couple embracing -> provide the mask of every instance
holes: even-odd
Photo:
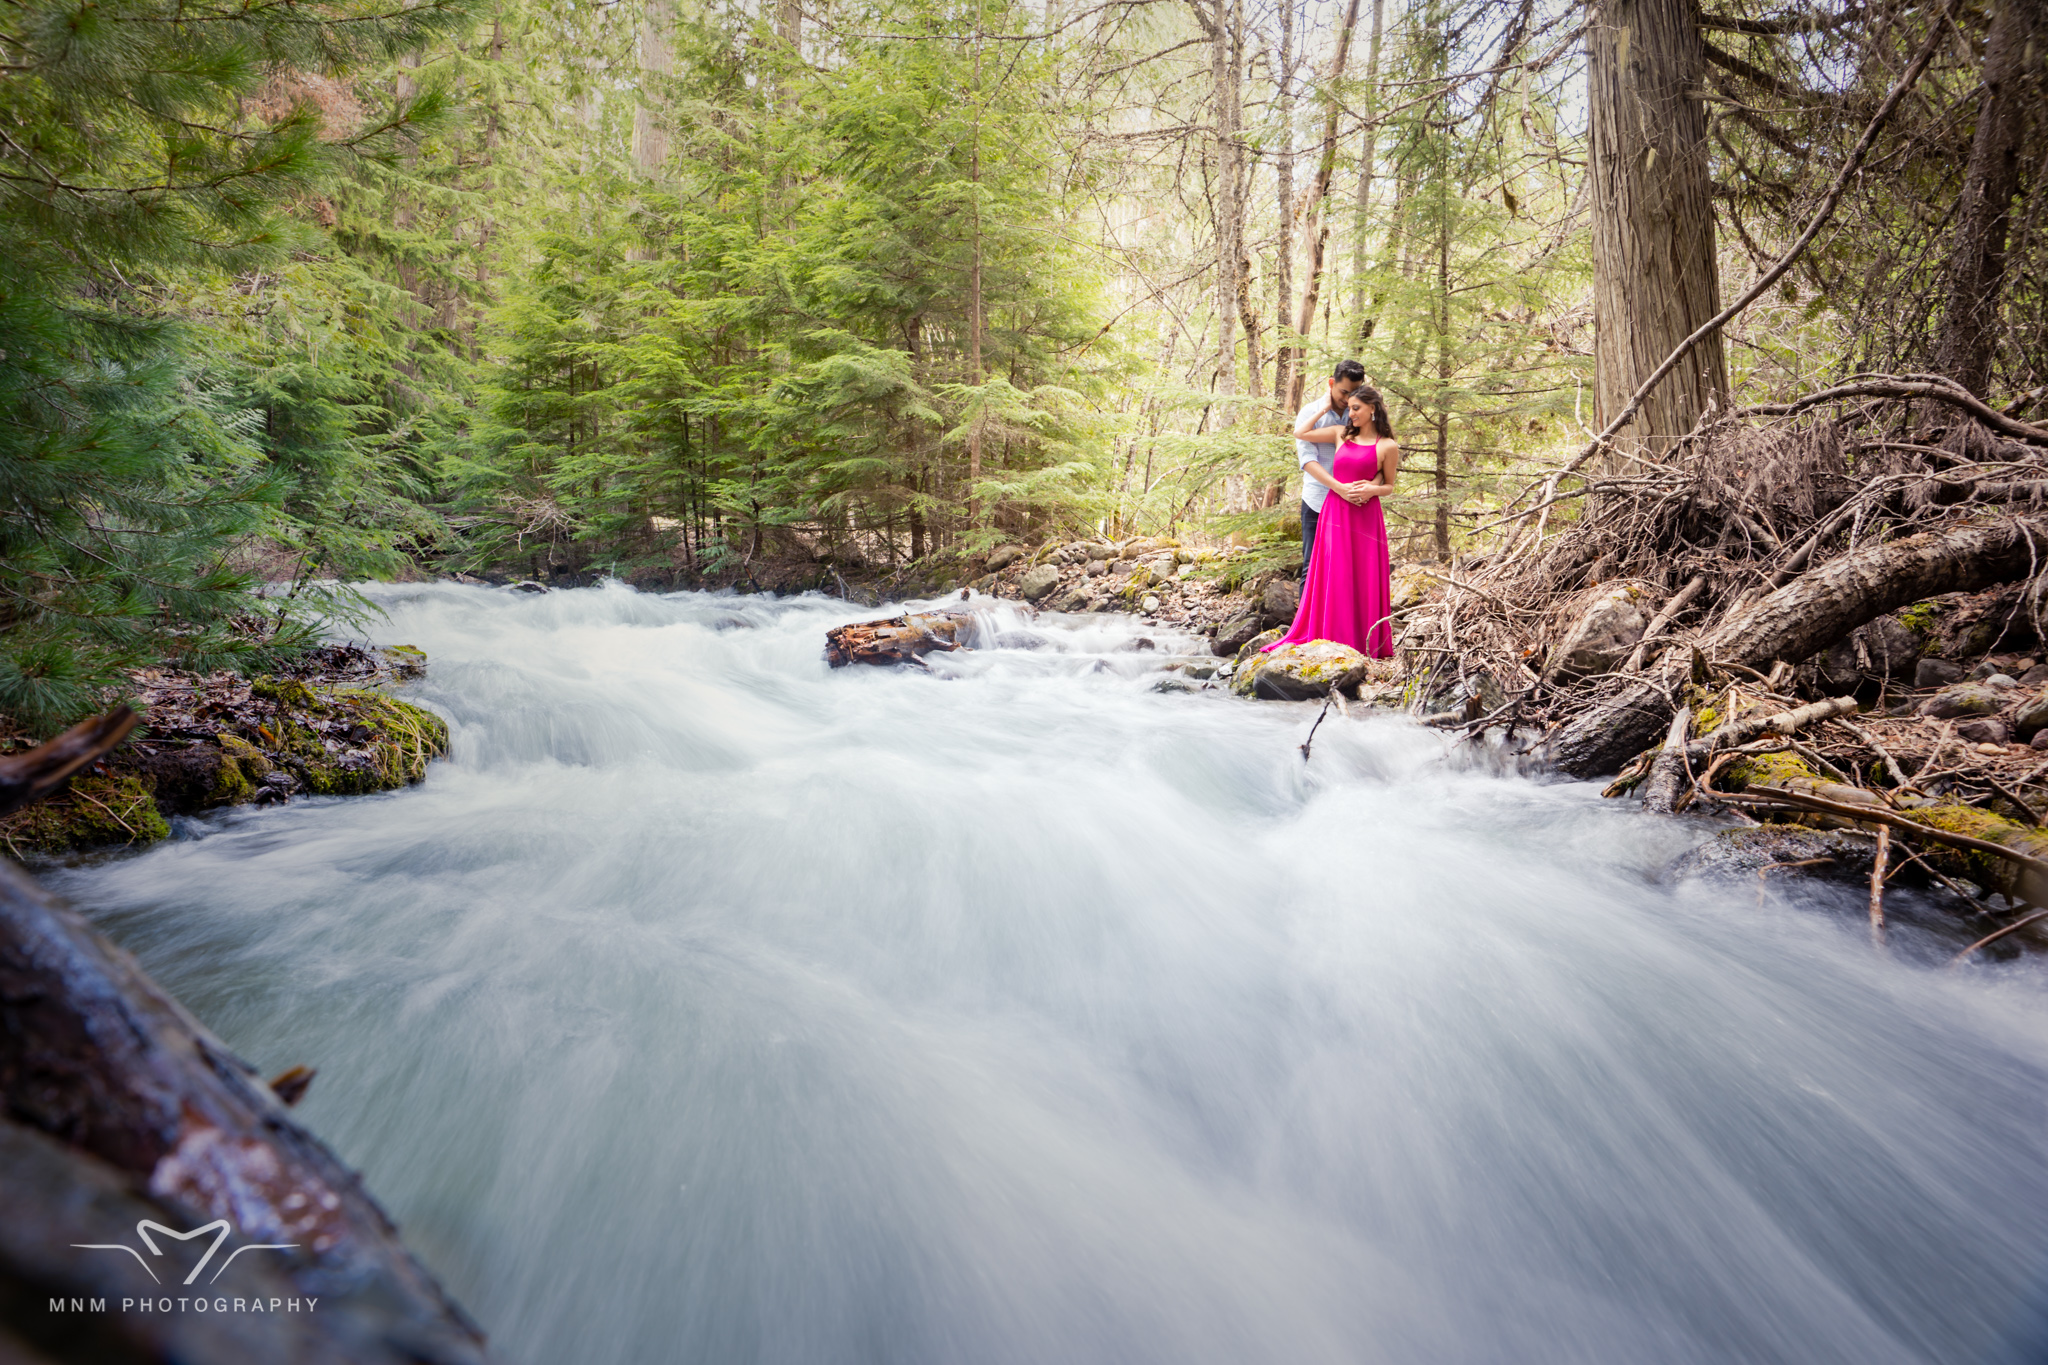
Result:
[[[1320,639],[1345,644],[1372,658],[1392,656],[1390,552],[1381,497],[1395,491],[1400,457],[1383,396],[1365,383],[1361,363],[1348,359],[1338,364],[1323,394],[1306,405],[1298,416],[1294,433],[1303,474],[1301,520],[1305,576],[1299,607],[1290,631],[1267,650]]]

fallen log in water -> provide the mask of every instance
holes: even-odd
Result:
[[[0,1357],[33,1361],[342,1362],[482,1362],[483,1333],[412,1257],[354,1173],[293,1119],[257,1075],[153,983],[133,960],[11,862],[0,860],[0,1201]],[[116,713],[13,761],[4,802],[55,785],[48,779],[109,748],[133,720]],[[144,1224],[173,1240],[151,1243]]]
[[[881,665],[918,662],[923,654],[950,651],[966,647],[963,637],[972,633],[978,618],[971,612],[925,612],[847,625],[827,630],[825,660],[834,668],[856,663]]]

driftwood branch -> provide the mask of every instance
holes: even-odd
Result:
[[[2003,518],[1863,545],[1727,616],[1701,639],[1699,648],[1718,665],[1765,669],[1779,660],[1803,660],[1883,613],[1943,593],[1974,590],[2026,576],[2048,546],[2048,521],[2032,518]],[[1674,709],[1670,693],[1679,675],[1662,663],[1657,670],[1566,720],[1547,742],[1550,757],[1562,770],[1582,777],[1611,772],[1652,744]]]
[[[1883,763],[1896,788],[1911,789],[1913,783],[1895,757],[1870,731],[1847,720],[1840,720],[1841,725],[1859,741],[1872,750]]]
[[[1854,697],[1843,696],[1813,703],[1785,711],[1750,717],[1724,724],[1711,734],[1686,746],[1688,759],[1703,761],[1718,750],[1730,748],[1767,734],[1790,735],[1807,726],[1857,712],[1859,704]]]
[[[1787,805],[1833,815],[1853,821],[1888,825],[1930,842],[2007,861],[2014,865],[2020,876],[2019,891],[2022,898],[2037,903],[2048,898],[2048,862],[1998,843],[1949,832],[1882,808],[1837,802],[1779,788],[1756,786],[1741,794],[1713,791],[1713,800],[1750,805]]]
[[[1686,735],[1692,716],[1690,708],[1681,706],[1674,715],[1664,743],[1653,762],[1644,784],[1643,805],[1645,810],[1655,813],[1671,813],[1676,807],[1681,788],[1689,775],[1686,760]]]
[[[116,747],[136,726],[140,719],[125,705],[103,716],[83,722],[25,753],[0,757],[0,815],[4,815],[54,792],[69,778]]]
[[[1947,965],[1951,967],[1956,966],[1982,948],[1995,941],[2015,932],[2048,916],[2048,911],[2038,910],[1974,942],[1951,958]]]
[[[1623,673],[1634,673],[1641,667],[1647,650],[1658,638],[1663,631],[1705,587],[1707,581],[1705,575],[1696,575],[1669,599],[1654,617],[1619,671]]]
[[[835,669],[853,663],[880,665],[917,662],[926,653],[957,650],[966,646],[962,637],[972,633],[977,619],[972,612],[927,612],[852,624],[827,630],[825,660]]]
[[[2048,445],[2048,429],[2009,417],[1953,383],[1936,376],[1901,377],[1884,375],[1861,378],[1807,395],[1788,403],[1756,405],[1735,410],[1734,417],[1790,416],[1824,404],[1850,398],[1870,397],[1932,400],[1966,410],[1991,429],[2024,442]]]

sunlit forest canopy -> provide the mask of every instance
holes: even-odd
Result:
[[[1823,224],[1770,289],[1716,332],[1643,405],[1642,440],[1672,440],[1705,411],[1796,397],[1860,372],[1940,373],[2016,416],[2041,402],[2045,356],[2041,4],[1529,3],[1356,0],[1118,0],[1114,3],[495,3],[218,5],[28,0],[8,12],[0,90],[0,383],[3,387],[0,708],[42,726],[79,711],[123,668],[163,657],[206,668],[292,647],[339,599],[322,584],[427,570],[611,573],[646,584],[762,583],[763,566],[799,561],[843,575],[962,564],[998,545],[1059,535],[1229,537],[1282,554],[1297,487],[1292,420],[1340,358],[1357,357],[1391,400],[1409,487],[1387,506],[1398,556],[1446,559],[1484,549],[1503,506],[1581,448],[1683,336]]]

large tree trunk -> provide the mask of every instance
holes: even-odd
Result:
[[[1361,135],[1360,162],[1353,225],[1352,262],[1352,322],[1355,344],[1362,345],[1369,335],[1366,313],[1367,234],[1378,129],[1379,78],[1383,35],[1384,0],[1373,0],[1366,80],[1365,125]]]
[[[673,20],[672,0],[645,0],[637,35],[637,61],[644,80],[635,109],[631,151],[635,169],[652,180],[660,177],[667,160],[669,144],[668,130],[656,107],[665,93],[660,87],[673,70],[673,57],[668,36]]]
[[[1694,0],[1603,0],[1590,31],[1588,68],[1596,338],[1595,427],[1602,427],[1627,405],[1634,392],[1683,340],[1718,312],[1719,296],[1702,97],[1704,50]],[[1648,396],[1634,425],[1617,438],[1618,445],[1656,454],[1689,431],[1711,401],[1725,403],[1729,382],[1719,333],[1708,337]]]
[[[1280,0],[1281,43],[1276,58],[1277,103],[1281,142],[1274,155],[1276,187],[1279,207],[1275,256],[1276,307],[1274,335],[1283,340],[1293,293],[1294,217],[1295,210],[1293,125],[1296,105],[1295,82],[1294,18],[1299,0]],[[1273,393],[1276,406],[1287,407],[1291,389],[1284,349],[1276,355]]]
[[[1236,406],[1230,400],[1236,395],[1235,338],[1242,253],[1243,199],[1239,170],[1238,69],[1232,9],[1227,0],[1213,0],[1205,7],[1200,0],[1191,0],[1194,15],[1209,39],[1213,114],[1215,119],[1213,177],[1210,194],[1216,253],[1216,309],[1219,330],[1215,389],[1221,411],[1219,427],[1233,424]]]
[[[1730,662],[1765,671],[1778,660],[1800,662],[1880,615],[1937,594],[1975,590],[2026,576],[2031,566],[2048,559],[2048,520],[2007,519],[1865,546],[1785,586],[1703,638],[1698,647],[1711,662]],[[1564,771],[1584,778],[1614,771],[1651,744],[1672,715],[1669,698],[1685,662],[1669,655],[1656,677],[1629,687],[1570,720],[1553,735],[1546,750],[1551,762]]]
[[[1996,347],[2012,203],[2021,181],[2023,147],[2029,111],[2042,100],[2040,40],[2048,36],[2048,4],[2041,0],[2005,0],[1997,8],[1989,30],[1982,69],[1983,90],[1946,277],[1946,299],[1933,367],[1981,397],[1985,392]]]
[[[1296,410],[1303,404],[1305,376],[1302,371],[1306,339],[1313,324],[1320,289],[1330,228],[1322,211],[1335,168],[1338,120],[1342,105],[1336,88],[1343,79],[1361,0],[1349,0],[1337,35],[1337,46],[1325,84],[1325,120],[1317,169],[1304,209],[1305,237],[1309,250],[1301,302],[1295,330],[1301,339],[1288,347],[1284,364],[1289,376],[1290,395],[1285,406]]]

